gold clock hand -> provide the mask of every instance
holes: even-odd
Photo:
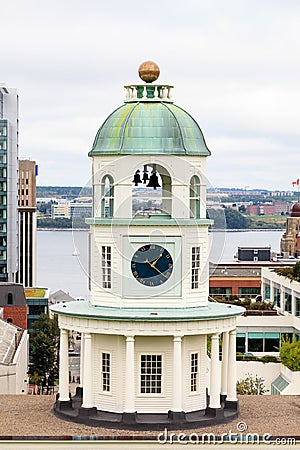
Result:
[[[163,254],[161,254],[158,259],[154,262],[151,263],[148,259],[148,258],[144,261],[149,264],[151,268],[155,269],[155,270],[166,278],[167,278],[165,274],[164,276],[164,272],[163,274],[155,265],[157,261],[162,255]]]
[[[161,253],[158,258],[154,261],[152,263],[153,266],[155,266],[158,260],[162,257],[163,253]]]
[[[157,269],[155,265],[151,264],[149,265],[159,273],[165,277],[166,278],[167,278],[165,274],[164,276],[164,272],[163,274],[158,268]]]

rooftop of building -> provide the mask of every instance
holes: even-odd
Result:
[[[134,308],[126,307],[122,308],[103,306],[94,306],[89,301],[85,301],[77,302],[61,303],[51,306],[51,311],[60,315],[84,318],[93,318],[98,320],[143,321],[159,322],[178,321],[193,321],[202,320],[219,319],[239,316],[244,313],[244,308],[237,306],[218,303],[209,303],[205,306],[181,308],[160,308],[156,307],[150,308]]]
[[[48,298],[49,294],[49,292],[48,288],[34,287],[33,287],[24,288],[24,290],[26,299],[33,298],[40,298],[45,299],[43,298]]]
[[[105,436],[108,440],[121,439],[148,438],[152,437],[157,443],[157,436],[158,432],[148,431],[117,430],[98,427],[94,427],[63,420],[55,416],[52,410],[55,399],[53,395],[38,396],[34,395],[0,395],[0,421],[2,428],[0,440],[10,436],[27,436],[62,437],[82,436],[97,436],[101,439]],[[266,395],[258,397],[254,396],[239,396],[240,410],[239,418],[229,423],[192,430],[178,430],[190,434],[193,430],[200,435],[204,433],[213,433],[219,436],[232,430],[232,433],[238,433],[238,424],[242,422],[247,426],[245,433],[256,433],[261,436],[266,433],[272,436],[299,436],[300,407],[299,409],[300,396],[274,396]]]

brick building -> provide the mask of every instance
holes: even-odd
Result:
[[[0,307],[3,308],[3,320],[9,323],[11,323],[27,331],[27,307],[26,300],[23,286],[20,284],[0,282]]]

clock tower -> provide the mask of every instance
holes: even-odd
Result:
[[[243,312],[243,308],[208,302],[208,229],[211,223],[206,217],[206,159],[210,154],[200,128],[194,119],[184,110],[173,103],[171,84],[156,83],[160,70],[155,63],[148,61],[140,65],[139,72],[142,83],[127,85],[124,104],[111,113],[98,130],[89,155],[92,159],[93,217],[87,220],[90,226],[90,261],[89,282],[90,298],[86,301],[52,306],[52,311],[58,315],[61,334],[59,398],[55,406],[56,413],[103,426],[146,428],[208,424],[237,416],[235,361],[235,337],[236,317]],[[68,370],[66,349],[69,329],[81,332],[81,385],[74,398],[70,400],[66,375]],[[219,338],[222,333],[222,362],[219,361]],[[211,343],[210,359],[207,354],[208,336]]]

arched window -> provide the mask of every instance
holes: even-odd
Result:
[[[8,305],[12,305],[13,303],[13,294],[10,292],[9,291],[7,298],[7,303]]]
[[[109,218],[113,217],[114,209],[114,184],[113,179],[110,175],[106,175],[102,178],[101,185],[101,217],[104,218]]]
[[[192,218],[196,218],[196,219],[200,218],[200,181],[199,176],[195,175],[191,178],[190,183],[190,217]]]

